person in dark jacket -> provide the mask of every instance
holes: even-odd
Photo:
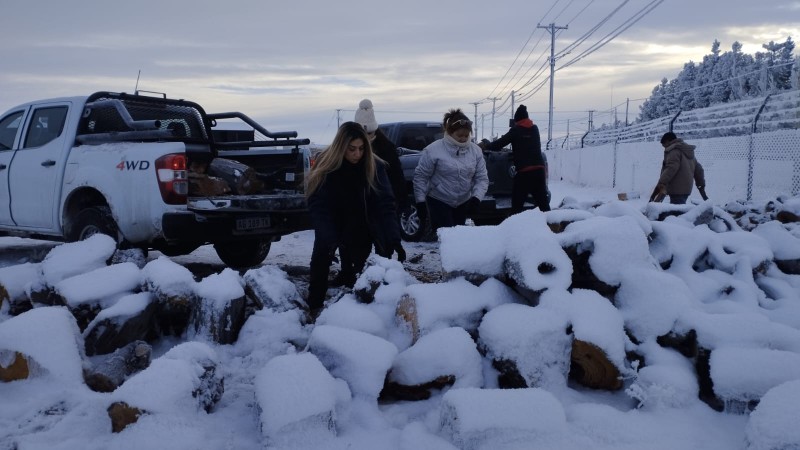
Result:
[[[398,154],[396,145],[379,129],[375,116],[372,102],[368,99],[362,99],[354,116],[354,121],[362,125],[367,133],[374,154],[376,155],[388,164],[387,169],[389,178],[397,207],[398,213],[408,211],[410,206],[406,184]]]
[[[676,136],[675,132],[667,132],[662,137],[660,141],[664,149],[664,157],[660,177],[649,201],[662,201],[665,196],[669,195],[671,204],[685,204],[692,190],[693,180],[704,201],[708,199],[705,190],[704,168],[695,157],[695,146],[688,144]]]
[[[347,122],[340,126],[330,147],[319,155],[309,175],[307,189],[309,213],[315,235],[310,265],[310,281],[307,301],[312,319],[316,317],[323,307],[328,285],[328,276],[335,252],[339,249],[341,272],[354,284],[356,276],[363,268],[374,244],[377,254],[388,258],[396,251],[398,260],[403,261],[406,255],[401,245],[401,237],[392,194],[384,162],[373,155],[365,130],[359,123]]]
[[[517,109],[514,116],[514,124],[506,134],[492,142],[483,141],[480,145],[483,150],[498,151],[511,143],[513,160],[516,172],[513,179],[511,214],[522,212],[525,201],[529,195],[533,197],[534,201],[541,211],[550,211],[548,195],[545,164],[541,149],[540,134],[538,128],[530,119],[525,105],[520,105]]]

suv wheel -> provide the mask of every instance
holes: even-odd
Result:
[[[268,254],[271,246],[271,242],[267,240],[258,240],[254,240],[220,243],[214,244],[214,249],[221,260],[228,266],[234,269],[246,269],[258,265],[264,261]]]
[[[422,224],[417,211],[416,205],[412,204],[407,212],[402,212],[399,216],[401,235],[404,240],[411,242],[430,241],[432,235],[429,221],[426,219]]]

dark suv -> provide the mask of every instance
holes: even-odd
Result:
[[[400,221],[402,237],[407,241],[433,240],[435,238],[430,231],[429,223],[420,224],[413,197],[413,180],[414,172],[420,157],[420,152],[429,144],[443,136],[442,123],[420,122],[395,122],[378,126],[398,147],[398,152],[412,206],[409,214],[401,214]],[[511,150],[505,149],[498,152],[484,152],[490,184],[487,193],[478,210],[471,218],[476,225],[491,225],[499,223],[510,215],[512,182],[515,171]],[[536,207],[531,198],[525,209],[531,209]],[[546,166],[547,161],[543,152]]]

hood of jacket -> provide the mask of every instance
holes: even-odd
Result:
[[[515,122],[515,125],[520,127],[529,128],[533,127],[533,122],[530,118],[526,118]]]
[[[691,159],[695,159],[695,152],[696,146],[688,144],[679,138],[671,142],[665,149],[665,153],[672,151],[678,151],[683,154],[686,158]]]

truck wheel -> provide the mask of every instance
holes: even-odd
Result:
[[[431,240],[430,222],[426,219],[422,224],[418,215],[416,206],[412,204],[408,213],[402,212],[399,217],[401,234],[404,241],[415,242]]]
[[[95,234],[100,233],[105,234],[111,237],[118,243],[120,242],[119,230],[111,214],[110,209],[106,206],[96,206],[86,208],[78,212],[68,227],[67,240],[73,242],[83,240]]]
[[[262,263],[267,256],[271,246],[271,242],[267,240],[251,240],[247,241],[220,243],[214,244],[214,249],[221,260],[228,266],[235,269],[243,269],[252,267]]]

